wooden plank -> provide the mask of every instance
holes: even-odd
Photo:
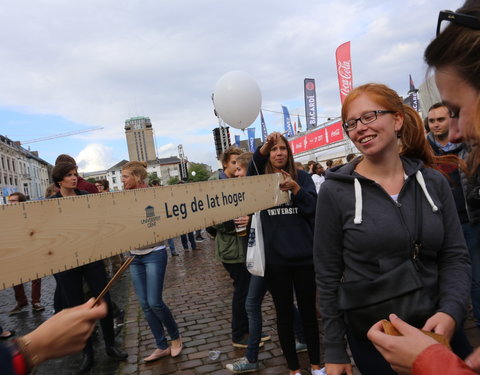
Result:
[[[0,226],[2,233],[0,249],[0,290],[24,282],[72,268],[130,250],[156,243],[182,234],[287,202],[288,194],[279,190],[279,184],[283,177],[279,174],[266,175],[177,185],[39,201],[0,206]]]

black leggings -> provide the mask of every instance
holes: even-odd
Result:
[[[267,264],[265,274],[265,279],[275,305],[277,316],[277,326],[281,347],[290,370],[296,370],[300,368],[297,355],[295,348],[295,340],[293,326],[294,319],[293,314],[293,291],[295,290],[296,297],[301,319],[311,365],[320,365],[320,348],[319,333],[316,312],[316,293],[314,265],[299,266],[273,265]]]
[[[62,308],[77,306],[85,302],[85,297],[83,287],[83,280],[85,280],[94,296],[98,296],[102,290],[107,284],[107,279],[103,261],[98,261],[56,274],[56,278],[61,294],[63,304]],[[100,319],[100,323],[106,347],[115,345],[114,338],[113,316],[109,292],[103,297],[108,307],[108,312],[105,318]],[[84,351],[92,351],[92,338],[87,341]]]

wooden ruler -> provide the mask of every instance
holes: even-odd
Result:
[[[34,279],[69,269],[133,249],[143,247],[205,227],[287,202],[288,194],[279,190],[279,184],[284,178],[279,174],[266,175],[169,186],[55,199],[0,206],[0,229],[2,233],[0,245],[0,290]]]

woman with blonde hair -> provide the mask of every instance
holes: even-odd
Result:
[[[388,313],[405,314],[404,318],[413,325],[446,336],[456,353],[465,357],[471,349],[465,339],[462,326],[469,298],[471,274],[468,254],[452,194],[447,179],[433,167],[440,161],[446,162],[450,159],[436,157],[426,143],[423,131],[423,122],[415,110],[405,105],[396,92],[382,84],[366,84],[356,88],[349,93],[342,107],[343,129],[362,155],[346,165],[332,168],[327,175],[319,194],[315,230],[314,255],[320,299],[320,306],[325,332],[325,354],[326,370],[329,375],[352,374],[352,368],[346,350],[346,336],[356,364],[362,373],[372,375],[394,374],[389,365],[368,340],[366,334],[369,328],[380,319],[388,319]],[[403,311],[398,298],[404,295],[421,298]],[[375,316],[383,305],[387,313]],[[360,313],[368,311],[359,321]],[[393,275],[387,280],[386,275]]]
[[[167,356],[177,357],[180,353],[183,347],[177,324],[170,310],[163,300],[162,295],[166,269],[168,260],[165,244],[162,242],[155,245],[140,249],[132,250],[131,253],[135,258],[130,266],[130,271],[134,287],[148,323],[155,339],[156,347],[152,354],[144,359],[145,362],[151,362]],[[129,190],[144,188],[149,186],[144,182],[147,177],[146,163],[137,161],[132,161],[125,164],[122,168],[122,173],[121,177],[124,189]],[[171,339],[171,346],[169,346],[164,332],[165,327]]]

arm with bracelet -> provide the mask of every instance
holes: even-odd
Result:
[[[49,359],[60,357],[77,352],[81,351],[85,345],[94,328],[96,320],[104,317],[107,313],[107,306],[103,301],[95,305],[93,298],[85,303],[76,307],[63,310],[46,321],[33,331],[12,341],[7,347],[8,353],[3,347],[1,351],[2,355],[2,362],[0,368],[0,375],[24,375],[30,373],[34,367]],[[3,363],[5,357],[6,363]]]

